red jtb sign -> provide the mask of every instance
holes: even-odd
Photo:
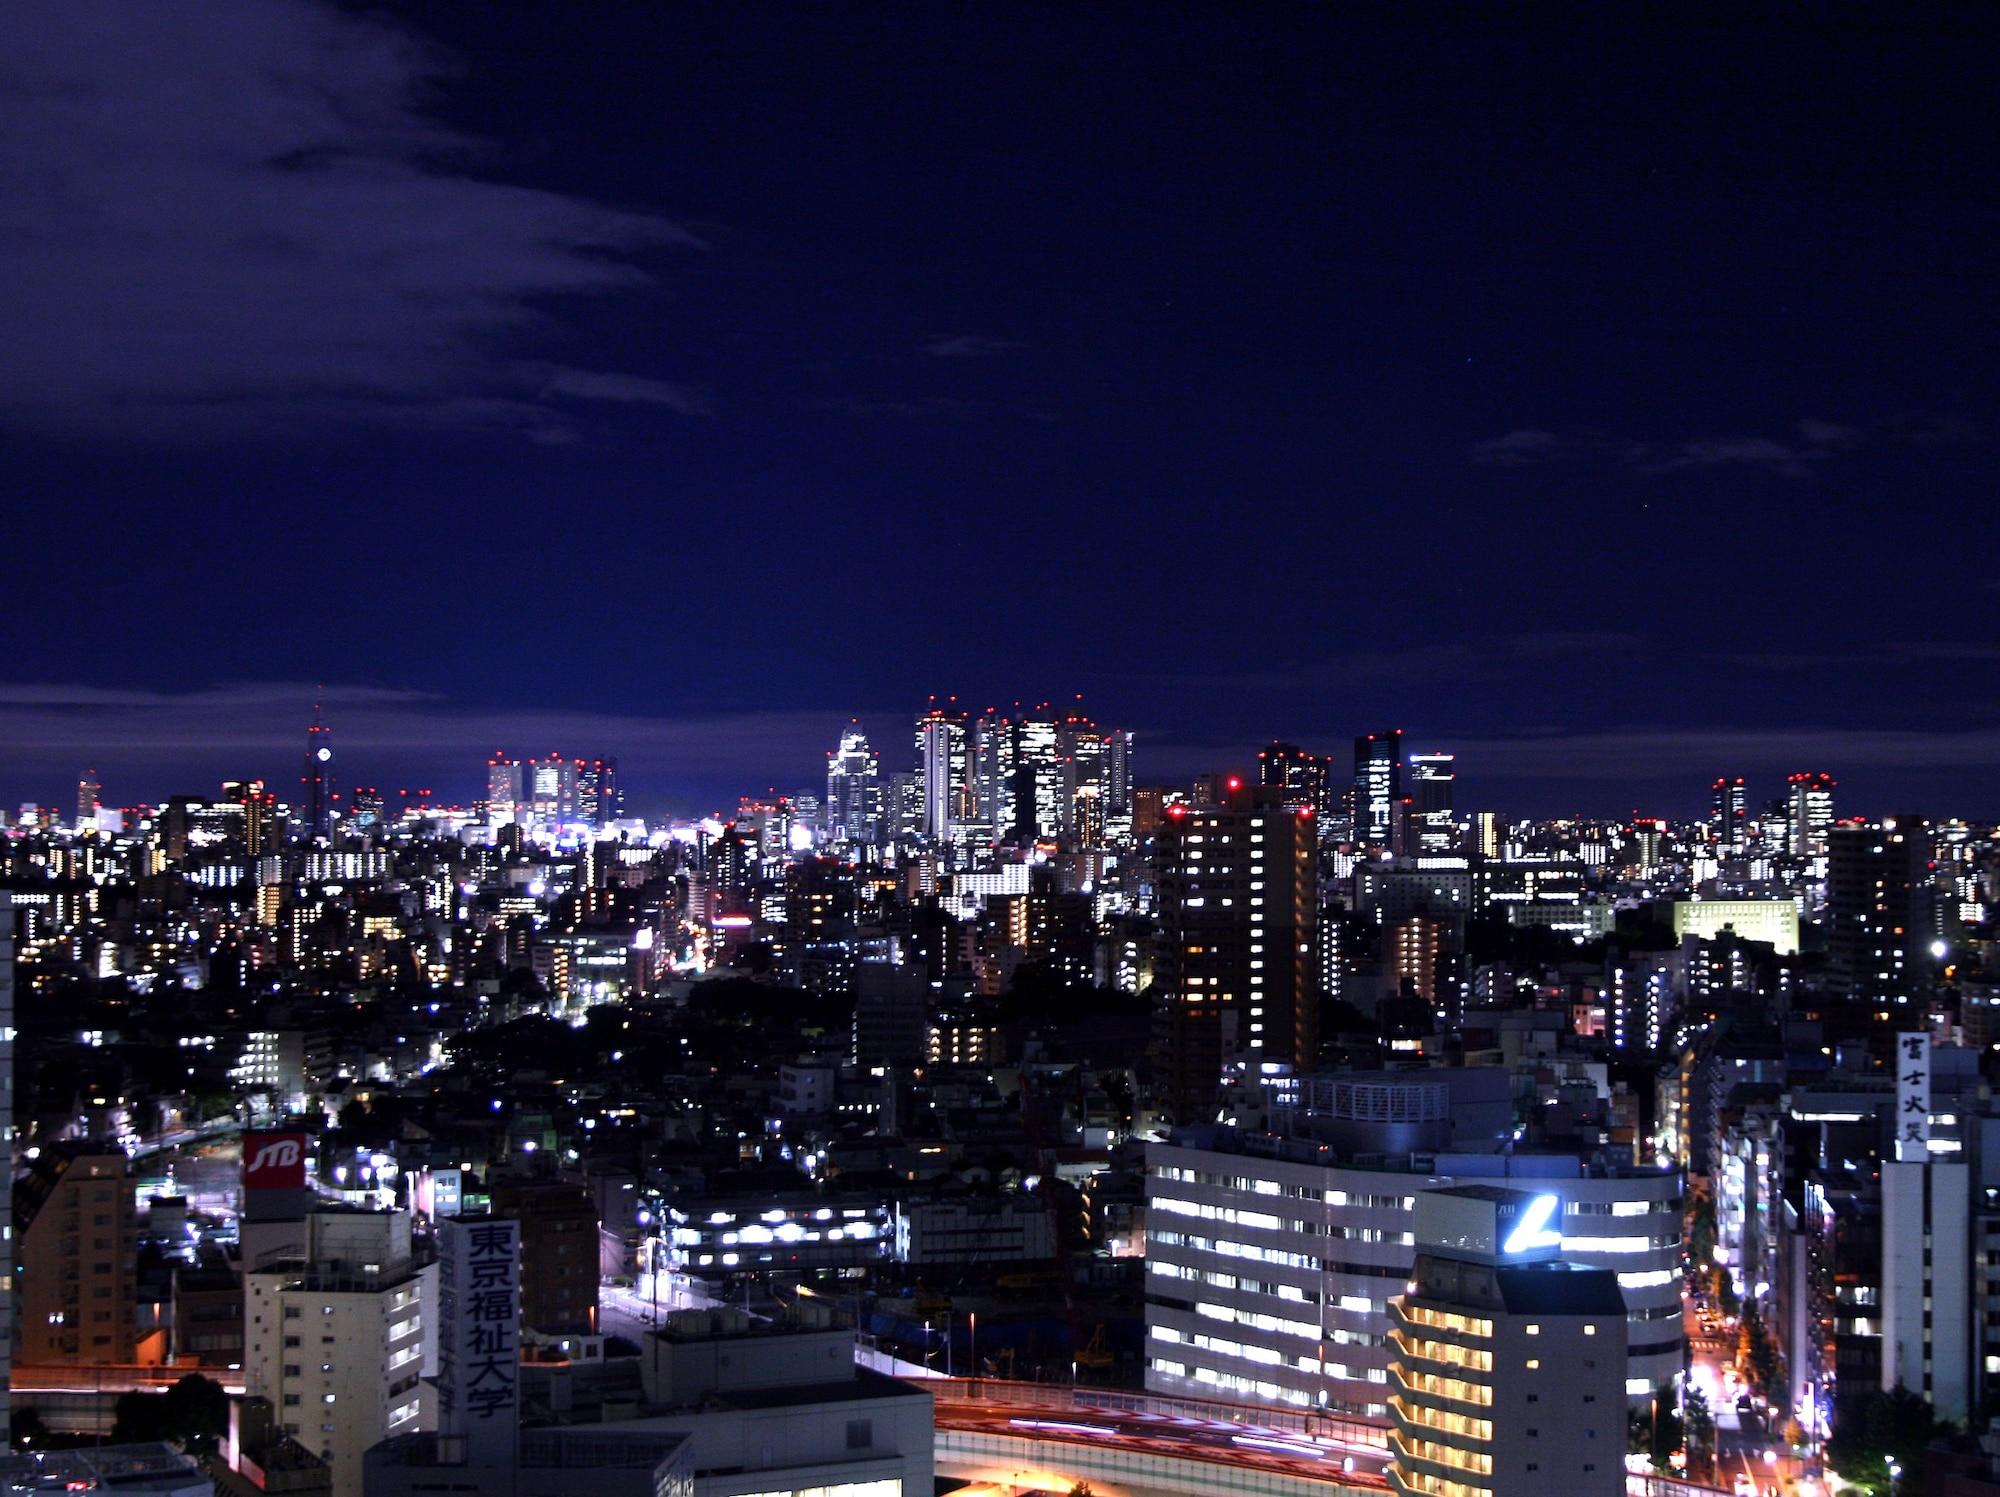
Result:
[[[253,1133],[243,1135],[243,1183],[245,1190],[281,1188],[302,1188],[305,1183],[306,1135],[293,1133]]]

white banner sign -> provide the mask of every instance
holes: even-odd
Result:
[[[1895,1147],[1894,1157],[1900,1161],[1926,1161],[1929,1157],[1929,1122],[1931,1107],[1931,1041],[1928,1033],[1902,1033],[1897,1036]]]

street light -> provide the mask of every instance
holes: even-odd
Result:
[[[1891,1483],[1891,1493],[1893,1497],[1899,1492],[1899,1485],[1902,1468],[1894,1458],[1887,1458],[1885,1462]]]

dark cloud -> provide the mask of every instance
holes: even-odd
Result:
[[[648,287],[651,252],[698,242],[675,223],[562,194],[511,186],[478,173],[483,146],[438,127],[421,105],[451,65],[410,35],[374,18],[306,0],[214,0],[200,6],[128,5],[112,0],[51,0],[14,7],[0,64],[0,278],[9,346],[0,366],[0,419],[17,427],[178,438],[368,422],[420,427],[505,427],[556,440],[566,431],[565,401],[640,401],[683,412],[700,408],[681,386],[630,375],[525,366],[508,357],[515,336],[545,330],[563,298],[630,294]]]
[[[1971,427],[1949,418],[1899,419],[1872,430],[1809,417],[1798,422],[1796,435],[1782,439],[1756,435],[1712,436],[1669,442],[1635,441],[1592,432],[1563,433],[1537,428],[1522,428],[1473,444],[1468,454],[1475,465],[1522,468],[1571,463],[1601,463],[1624,467],[1647,477],[1689,470],[1734,467],[1757,468],[1788,479],[1808,478],[1821,464],[1874,444],[1930,445],[1971,439]]]
[[[1548,779],[1557,769],[1565,779],[1623,782],[1696,778],[1722,764],[1771,774],[1806,767],[1832,767],[1840,771],[1881,770],[1897,772],[2000,769],[2000,728],[1987,727],[1950,731],[1915,728],[1677,728],[1661,726],[1594,732],[1555,732],[1504,737],[1444,736],[1466,764],[1477,764],[1481,775],[1498,779]]]
[[[975,335],[935,335],[923,342],[922,351],[929,357],[947,359],[964,359],[990,357],[1018,349],[1022,346],[1018,341],[1005,338]]]
[[[1143,680],[1181,688],[1213,688],[1259,692],[1330,692],[1383,683],[1443,683],[1494,679],[1511,672],[1523,672],[1550,661],[1612,660],[1631,657],[1650,648],[1640,636],[1613,630],[1536,633],[1453,641],[1394,650],[1348,651],[1319,661],[1301,661],[1267,670],[1237,674],[1211,673],[1121,674],[1120,680]]]

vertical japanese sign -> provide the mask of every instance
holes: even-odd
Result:
[[[1896,1038],[1897,1066],[1894,1157],[1899,1161],[1923,1162],[1929,1159],[1929,1120],[1931,1108],[1931,1042],[1928,1033],[1899,1033]]]
[[[516,1456],[519,1415],[520,1333],[519,1223],[512,1220],[464,1218],[439,1221],[439,1354],[437,1380],[442,1433],[465,1437],[467,1461],[476,1466],[513,1466]]]

